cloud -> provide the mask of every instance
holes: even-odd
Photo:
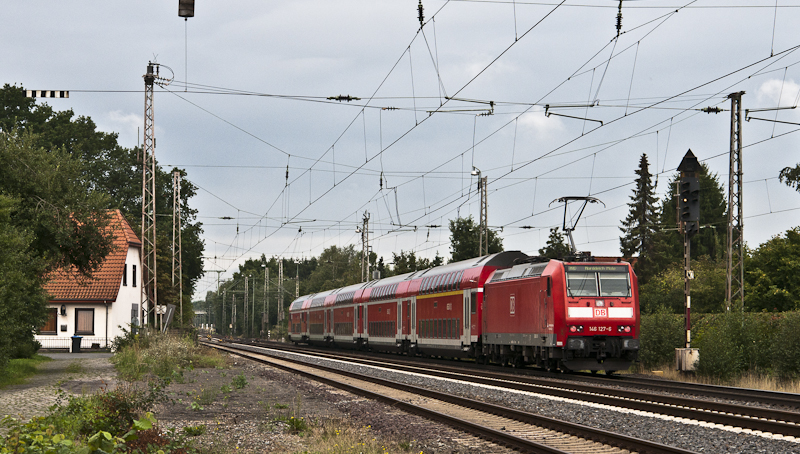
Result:
[[[763,107],[774,107],[776,106],[787,107],[796,105],[800,91],[800,86],[792,80],[783,81],[778,79],[770,79],[762,84],[758,89],[757,98],[760,103],[765,104]],[[780,103],[777,101],[780,96]],[[765,105],[770,104],[769,106]]]
[[[543,112],[533,112],[521,116],[519,120],[519,125],[522,129],[538,138],[549,138],[555,134],[564,130],[564,125],[561,119],[554,116],[546,117]]]
[[[118,143],[123,146],[128,147],[134,147],[140,140],[137,134],[141,135],[141,131],[144,121],[142,116],[132,113],[126,113],[120,110],[115,110],[106,113],[96,120],[98,129],[105,132],[111,132],[118,133]],[[157,134],[161,128],[156,127]]]

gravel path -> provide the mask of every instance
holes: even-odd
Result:
[[[116,372],[109,360],[112,355],[108,353],[42,353],[43,356],[51,357],[54,361],[42,362],[38,367],[40,372],[32,377],[25,383],[8,387],[0,390],[0,416],[9,415],[26,421],[35,416],[42,416],[46,414],[48,408],[56,402],[58,387],[73,394],[92,393],[105,386],[110,387],[116,386]]]

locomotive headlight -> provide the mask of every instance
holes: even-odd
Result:
[[[571,325],[570,327],[569,325],[569,330],[571,333],[575,333],[582,332],[583,330],[583,326],[581,325]]]
[[[605,304],[604,300],[595,300],[595,306],[598,307],[603,307]]]
[[[640,347],[639,341],[638,339],[623,339],[623,350],[639,350],[639,345]]]
[[[567,342],[567,349],[570,350],[584,350],[585,348],[585,344],[584,339],[578,338],[569,338]]]
[[[620,325],[619,327],[618,325],[618,332],[625,333],[630,333],[631,331],[631,326],[624,326]]]

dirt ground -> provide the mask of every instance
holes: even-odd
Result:
[[[360,428],[385,443],[393,442],[398,452],[450,453],[475,452],[476,440],[472,437],[419,417],[407,414],[385,405],[267,366],[259,365],[231,356],[227,369],[198,369],[186,371],[169,385],[167,392],[172,401],[158,406],[155,413],[162,427],[168,429],[205,425],[205,434],[196,437],[196,444],[224,452],[273,452],[277,453],[306,452],[308,439],[301,435],[291,434],[283,420],[293,418],[303,418],[317,426],[327,422],[339,427],[348,426]]]

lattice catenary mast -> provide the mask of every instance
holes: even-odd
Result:
[[[744,307],[744,255],[742,175],[742,118],[741,99],[744,91],[729,94],[731,102],[730,162],[729,167],[728,206],[727,257],[726,296],[726,308],[729,312],[735,299],[740,301],[742,311]]]

